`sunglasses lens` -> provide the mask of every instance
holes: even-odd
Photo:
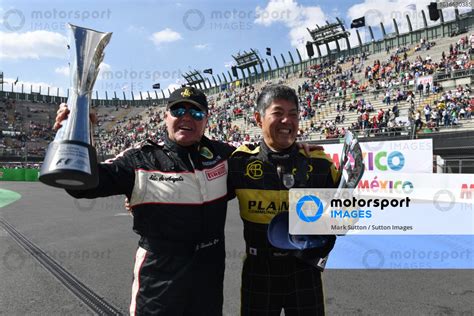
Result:
[[[186,110],[185,108],[176,108],[174,109],[170,109],[170,111],[171,115],[178,118],[183,116],[184,114],[185,116]]]
[[[193,119],[194,119],[198,121],[200,121],[205,117],[205,113],[203,111],[192,109],[190,109],[190,113]]]
[[[199,121],[203,120],[206,115],[205,112],[198,110],[192,108],[188,110],[188,109],[182,107],[178,108],[170,109],[170,112],[173,117],[179,118],[183,116],[189,111],[189,112],[191,116],[194,120]]]

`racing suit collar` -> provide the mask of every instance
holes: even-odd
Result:
[[[284,150],[277,152],[274,151],[268,147],[266,143],[262,140],[260,144],[261,152],[263,155],[262,159],[263,158],[267,158],[269,160],[284,160],[291,159],[291,157],[297,157],[295,156],[299,151],[298,147],[295,141],[289,148],[288,148]]]
[[[260,145],[261,150],[259,155],[261,160],[266,161],[275,166],[278,176],[286,188],[289,189],[296,184],[303,188],[306,183],[306,173],[308,169],[308,162],[301,153],[300,155],[298,146],[295,141],[289,148],[279,152],[273,152],[263,140]]]

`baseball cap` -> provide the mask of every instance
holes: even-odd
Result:
[[[168,99],[167,109],[179,103],[190,103],[197,106],[202,110],[206,112],[208,111],[208,104],[206,96],[202,91],[197,89],[193,87],[183,87],[174,91],[173,91]]]
[[[322,235],[293,235],[289,234],[289,212],[284,211],[275,216],[270,223],[267,232],[267,236],[270,243],[276,248],[288,250],[301,250],[315,248],[325,248],[330,242],[333,237]]]

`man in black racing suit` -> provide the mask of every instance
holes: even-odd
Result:
[[[123,194],[129,199],[133,213],[133,229],[140,237],[138,249],[136,253],[130,315],[222,315],[225,256],[224,227],[228,200],[236,196],[227,192],[227,160],[234,148],[218,142],[210,140],[203,136],[207,121],[208,102],[205,95],[195,88],[187,87],[174,91],[169,98],[165,119],[168,133],[161,145],[148,140],[136,148],[126,150],[113,159],[99,165],[99,184],[95,189],[77,191],[67,190],[74,198],[92,198]],[[66,109],[58,117],[60,121],[68,114]]]
[[[293,89],[279,85],[273,85],[265,88],[257,99],[257,110],[255,117],[258,124],[262,129],[263,139],[259,146],[241,146],[234,152],[229,160],[229,185],[233,187],[239,200],[240,214],[244,224],[244,233],[247,255],[243,265],[241,295],[241,315],[280,315],[282,307],[285,311],[285,315],[324,315],[324,300],[321,277],[321,271],[324,267],[326,257],[335,244],[335,236],[330,236],[327,245],[322,248],[304,250],[299,254],[301,258],[296,258],[287,251],[273,247],[269,242],[267,236],[268,225],[274,216],[280,212],[288,210],[288,189],[293,188],[336,188],[340,175],[331,160],[320,150],[312,151],[309,156],[297,147],[295,142],[298,129],[298,99]],[[316,263],[311,266],[308,262]]]

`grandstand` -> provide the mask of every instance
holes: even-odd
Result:
[[[235,144],[259,141],[261,132],[251,119],[256,97],[264,86],[270,83],[285,83],[299,92],[301,113],[300,139],[322,143],[338,142],[347,130],[353,130],[364,141],[432,137],[435,141],[435,154],[458,166],[450,171],[474,172],[474,125],[471,115],[474,102],[471,86],[474,75],[474,35],[472,31],[474,16],[471,12],[461,15],[456,10],[456,19],[428,27],[425,20],[425,27],[402,34],[388,36],[344,50],[331,51],[329,55],[303,60],[297,49],[298,63],[289,51],[289,63],[281,54],[282,68],[274,55],[275,68],[266,60],[258,60],[260,72],[243,71],[234,79],[225,75],[213,77],[214,85],[202,81],[210,102],[210,121],[206,133],[209,137]],[[36,163],[42,161],[47,145],[55,135],[51,130],[58,104],[66,101],[66,97],[39,94],[0,91],[1,134],[0,143],[0,161]],[[166,102],[165,93],[161,91],[162,98],[137,98],[132,94],[130,99],[100,99],[96,92],[93,104],[98,116],[98,125],[95,132],[97,148],[101,159],[114,155],[137,142],[150,138],[157,140],[163,135],[163,106]],[[419,90],[419,82],[423,77],[430,82],[430,87]]]

